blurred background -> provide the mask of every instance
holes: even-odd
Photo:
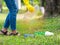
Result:
[[[29,12],[26,7],[24,3],[23,4],[23,0],[15,0],[15,2],[19,10],[17,16],[17,30],[20,34],[21,32],[21,36],[4,36],[0,35],[0,45],[60,45],[60,0],[29,0],[30,4],[35,8],[35,11],[32,13]],[[4,0],[0,0],[0,29],[2,29],[4,24],[4,22],[8,13],[8,8],[7,8],[5,3]],[[54,33],[54,36],[43,36],[45,35],[34,37],[36,38],[27,37],[29,38],[24,38],[24,34],[34,34],[36,32],[47,32],[45,31],[49,31]],[[8,30],[9,31],[11,31],[10,27]]]

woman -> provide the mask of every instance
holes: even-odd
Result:
[[[18,10],[15,3],[15,0],[4,0],[9,10],[9,12],[7,16],[4,24],[4,28],[0,31],[0,35],[1,34],[7,35],[8,30],[7,30],[9,26],[10,26],[10,27],[12,31],[9,35],[18,35],[18,34],[16,30],[16,16],[18,12]]]

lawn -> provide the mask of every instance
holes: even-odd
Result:
[[[0,45],[60,45],[60,16],[53,18],[42,19],[28,20],[17,20],[17,29],[20,34],[21,32],[21,36],[8,36],[0,35]],[[24,34],[34,34],[32,33],[36,32],[39,31],[43,31],[41,32],[50,31],[54,33],[54,36],[47,36],[41,35],[43,36],[37,36],[34,38],[35,37],[30,37],[24,38]],[[5,20],[6,14],[0,14],[0,30],[3,26],[4,20]],[[7,29],[10,30],[10,29],[11,28]]]

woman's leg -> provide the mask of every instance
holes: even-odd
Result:
[[[16,17],[18,10],[17,8],[14,0],[5,0],[5,2],[9,10],[9,13],[6,19],[4,26],[4,28],[8,28],[9,26],[10,25],[12,32],[16,32]]]
[[[6,32],[9,26],[9,13],[8,16],[7,16],[4,24],[4,28],[2,29],[5,33]]]
[[[6,30],[9,26],[9,13],[5,21],[4,28],[6,28]]]

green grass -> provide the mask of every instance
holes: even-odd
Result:
[[[59,17],[53,18],[43,19],[33,20],[29,21],[23,20],[18,20],[17,23],[17,31],[22,34],[20,35],[22,36],[8,36],[0,35],[0,45],[60,45],[60,15]],[[56,35],[52,36],[39,36],[38,38],[38,36],[34,38],[30,37],[24,38],[24,34],[29,33],[33,33],[37,31],[44,31],[42,32],[46,31],[50,31],[54,33]],[[3,26],[4,22],[6,15],[7,14],[0,14],[0,30]],[[9,30],[10,30],[10,29],[9,28]]]

